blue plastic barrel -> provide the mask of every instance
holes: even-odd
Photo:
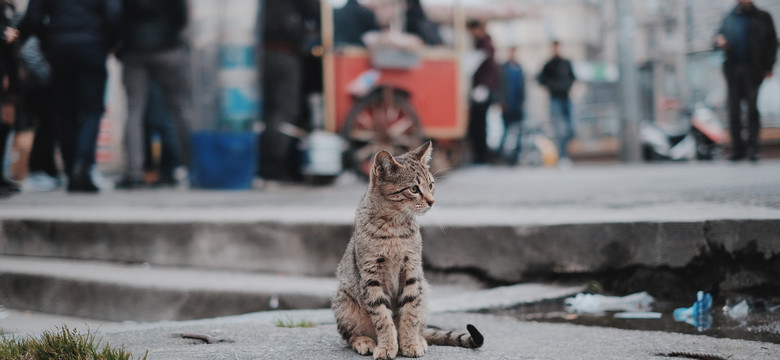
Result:
[[[189,173],[191,187],[197,188],[238,190],[251,188],[256,173],[258,137],[254,132],[229,132],[200,131],[191,133],[191,141],[192,155]]]

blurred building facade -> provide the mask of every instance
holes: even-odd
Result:
[[[537,75],[550,53],[549,45],[552,40],[561,41],[563,54],[574,62],[579,81],[573,91],[578,138],[574,145],[585,151],[613,151],[617,144],[614,140],[620,129],[617,65],[619,61],[617,45],[618,15],[615,6],[615,0],[526,0],[527,16],[509,20],[502,19],[490,22],[489,29],[499,50],[499,60],[507,47],[516,46],[520,49],[519,56],[527,74]],[[639,76],[641,120],[650,121],[671,129],[686,126],[681,109],[691,108],[698,102],[704,102],[721,112],[725,123],[725,83],[721,74],[722,52],[713,51],[714,36],[723,18],[737,3],[733,0],[631,0],[635,32],[634,55]],[[780,97],[780,78],[776,76],[766,81],[762,87],[759,101],[764,127],[780,127],[780,102],[774,100]],[[549,116],[547,95],[532,76],[528,76],[528,122],[546,124]],[[780,18],[780,1],[756,0],[756,5],[770,12],[777,26]],[[500,4],[508,0],[487,1]]]

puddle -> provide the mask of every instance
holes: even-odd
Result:
[[[534,321],[556,323],[566,323],[590,326],[596,326],[648,331],[659,331],[679,333],[705,335],[714,337],[738,339],[767,342],[780,344],[780,298],[770,299],[758,299],[742,297],[736,297],[723,300],[713,299],[712,326],[708,329],[699,330],[695,327],[684,322],[676,322],[673,317],[673,311],[677,308],[691,306],[693,301],[686,303],[656,299],[652,307],[652,311],[662,313],[661,319],[626,319],[614,317],[615,312],[608,312],[602,316],[567,313],[564,309],[564,303],[562,299],[529,305],[524,305],[514,308],[497,312],[502,315],[511,316],[523,321]],[[725,315],[723,309],[724,305],[734,306],[744,299],[748,301],[750,310],[746,318],[739,320],[734,320]]]

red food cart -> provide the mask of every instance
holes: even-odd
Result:
[[[387,48],[335,48],[333,42],[333,11],[329,1],[322,1],[322,24],[325,113],[325,127],[327,131],[341,134],[349,145],[346,155],[346,165],[363,175],[368,175],[374,153],[384,148],[397,155],[420,145],[425,140],[433,140],[435,144],[433,166],[435,171],[442,171],[458,165],[462,153],[461,146],[467,130],[467,83],[461,71],[460,55],[463,51],[465,21],[462,13],[457,6],[453,12],[454,46],[430,48],[415,51]]]

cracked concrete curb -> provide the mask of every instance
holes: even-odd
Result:
[[[682,268],[696,259],[716,251],[725,251],[728,255],[751,250],[768,259],[780,254],[780,219],[740,220],[742,219],[681,222],[627,222],[542,225],[455,225],[443,229],[434,225],[423,225],[425,265],[430,271],[444,273],[465,273],[491,284],[504,284],[528,281],[530,276],[596,272],[635,266]],[[332,276],[351,235],[351,225],[343,224],[255,222],[247,223],[143,223],[85,222],[0,219],[0,255],[68,258],[158,265],[273,272],[304,276]]]
[[[112,321],[146,321],[199,319],[276,309],[313,309],[330,307],[330,299],[337,289],[337,279],[329,277],[308,277],[185,268],[154,267],[146,265],[125,265],[100,262],[0,256],[0,303],[10,308],[25,309],[46,313]],[[433,286],[430,308],[434,312],[451,311],[471,311],[506,308],[516,305],[557,299],[575,294],[583,288],[535,284],[521,284],[484,290],[471,289],[466,286]]]

